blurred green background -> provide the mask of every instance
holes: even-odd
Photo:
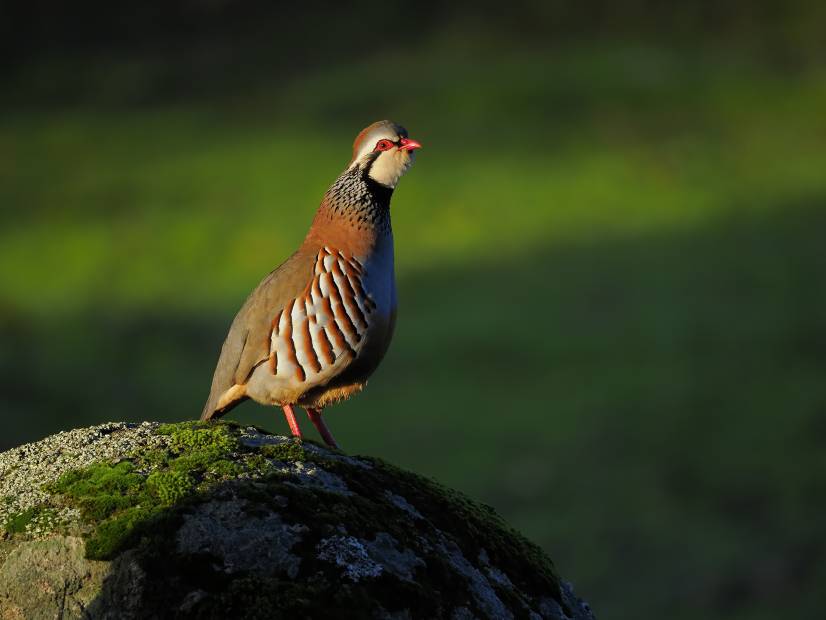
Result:
[[[228,324],[249,290],[299,244],[322,194],[349,160],[351,140],[362,127],[382,117],[402,122],[425,147],[393,198],[400,304],[398,335],[365,394],[328,412],[328,422],[347,451],[381,456],[488,502],[548,552],[601,618],[820,618],[826,603],[826,118],[826,4],[814,2],[514,2],[293,4],[226,1],[65,4],[43,1],[3,3],[0,17],[0,450],[64,429],[116,419],[182,420],[198,417]],[[247,402],[230,417],[286,433],[281,413]]]

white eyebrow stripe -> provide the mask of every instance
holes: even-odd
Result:
[[[375,147],[379,140],[386,139],[395,143],[399,141],[400,136],[390,131],[385,127],[380,127],[363,137],[361,146],[358,152],[355,156],[350,168],[358,165],[365,156],[374,151]]]

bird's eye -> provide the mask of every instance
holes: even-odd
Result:
[[[389,140],[383,139],[378,141],[374,150],[377,151],[384,151],[388,150],[393,147],[393,143]]]

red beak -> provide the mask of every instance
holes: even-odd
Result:
[[[421,148],[422,145],[418,142],[414,140],[406,138],[401,138],[399,142],[400,143],[399,150],[406,151],[411,151],[416,149]]]

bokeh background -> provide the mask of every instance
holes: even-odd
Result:
[[[215,0],[62,3],[44,0],[0,4],[0,449],[65,429],[116,419],[190,420],[199,414],[227,325],[251,288],[299,244],[324,190],[347,163],[354,134],[374,119],[394,118],[425,146],[393,200],[400,302],[397,336],[389,354],[364,395],[329,412],[328,421],[347,451],[376,455],[437,479],[491,505],[544,548],[602,618],[820,618],[826,603],[826,85],[826,4],[817,1],[539,2],[274,3]],[[230,417],[286,433],[281,414],[247,402]]]

